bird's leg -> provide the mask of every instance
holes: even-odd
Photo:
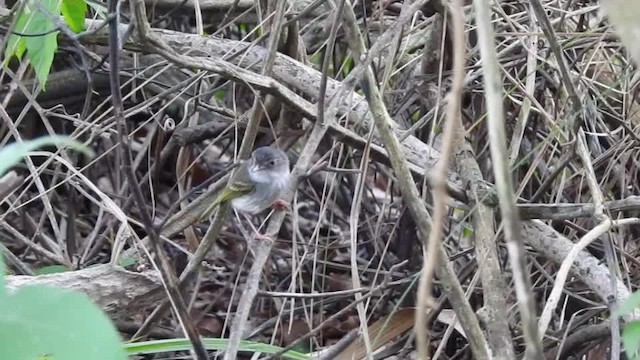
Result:
[[[256,229],[251,220],[247,215],[243,213],[254,233],[254,239],[264,241],[273,241],[273,240],[270,236],[262,234]]]
[[[240,215],[236,209],[233,209],[233,210],[235,214],[236,215],[234,220],[237,224],[240,231],[247,242],[249,242],[251,238],[251,234],[246,228],[243,223],[242,219]]]
[[[255,240],[264,241],[268,241],[273,242],[273,239],[269,236],[264,234],[260,234],[260,233],[256,231],[254,237]]]
[[[291,211],[291,207],[289,203],[286,201],[282,199],[276,199],[272,204],[272,208],[279,210],[282,210]]]

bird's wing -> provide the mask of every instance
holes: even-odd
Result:
[[[255,185],[251,180],[248,169],[249,164],[245,162],[239,167],[238,167],[225,191],[220,192],[220,193],[214,202],[214,204],[222,203],[247,194],[255,190]]]
[[[220,193],[214,201],[213,206],[233,199],[250,193],[255,190],[255,185],[249,182],[234,181],[229,185],[222,191]]]
[[[250,179],[246,165],[244,164],[235,172],[230,184],[225,188],[220,191],[214,201],[200,217],[201,220],[209,217],[215,208],[220,204],[225,202],[250,193],[255,190],[255,185],[248,179]]]

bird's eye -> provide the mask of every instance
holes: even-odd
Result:
[[[275,160],[271,160],[269,163],[270,166],[275,166]]]

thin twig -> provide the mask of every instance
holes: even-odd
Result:
[[[332,59],[338,30],[340,24],[339,20],[341,11],[344,6],[345,2],[344,0],[340,0],[337,10],[334,12],[335,16],[332,25],[326,47],[322,65],[322,75],[320,84],[318,101],[317,120],[320,124],[324,124],[325,120],[325,100],[329,66]]]
[[[368,166],[371,139],[373,134],[373,128],[371,128],[367,144],[363,152],[361,163],[359,168],[360,172],[357,177],[351,205],[351,211],[349,215],[350,233],[350,261],[351,279],[353,287],[357,288],[361,287],[359,268],[357,263],[358,249],[357,245],[360,213],[366,175],[366,170]],[[361,302],[362,297],[362,293],[356,293],[354,297],[358,305],[356,308],[360,322],[360,327],[366,350],[367,358],[373,360],[373,353],[369,334],[367,318],[365,307]]]
[[[424,253],[423,264],[418,290],[416,313],[416,322],[414,327],[419,359],[428,359],[427,310],[432,301],[431,293],[434,273],[438,262],[437,248],[442,246],[443,227],[447,213],[447,203],[449,198],[446,189],[447,174],[451,157],[457,140],[455,133],[461,131],[460,127],[462,123],[460,119],[461,100],[464,82],[465,49],[464,17],[461,0],[454,0],[448,8],[452,19],[453,31],[453,62],[451,86],[447,108],[440,158],[432,174],[433,214],[433,224],[431,228],[426,249]]]
[[[580,239],[580,241],[573,246],[563,262],[556,276],[554,285],[539,320],[538,330],[541,336],[545,333],[547,329],[552,316],[557,306],[559,301],[570,270],[579,254],[588,246],[613,227],[637,224],[640,223],[640,218],[629,218],[618,220],[605,219],[603,222],[596,226]]]
[[[549,44],[550,49],[556,59],[563,81],[563,83],[571,100],[571,105],[574,111],[568,114],[567,124],[570,131],[574,131],[577,127],[581,126],[581,122],[575,120],[578,115],[581,108],[582,108],[580,98],[578,95],[578,91],[569,72],[569,68],[562,51],[562,48],[558,42],[555,32],[544,9],[540,0],[531,0],[531,4],[540,26],[542,29]],[[574,136],[575,132],[571,132]]]

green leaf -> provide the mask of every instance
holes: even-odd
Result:
[[[354,67],[354,62],[350,55],[344,62],[344,66],[342,68],[342,75],[343,77],[347,77],[348,75]]]
[[[415,123],[421,118],[421,114],[420,110],[418,110],[414,112],[411,117],[412,122]]]
[[[23,142],[16,142],[6,146],[0,150],[0,176],[4,175],[5,172],[20,161],[28,152],[43,146],[57,144],[69,146],[90,156],[93,156],[93,152],[85,145],[67,137],[61,136],[48,136],[39,139]]]
[[[302,353],[307,353],[311,352],[311,343],[308,341],[305,341],[301,342],[292,348],[293,351],[296,351]]]
[[[612,312],[611,317],[618,317],[627,314],[640,307],[640,291],[634,293],[630,296],[621,304],[619,308]]]
[[[639,359],[638,352],[640,348],[640,321],[635,321],[630,323],[623,329],[622,337],[625,349],[628,359]]]
[[[6,267],[5,269],[4,260],[4,256],[1,252],[0,255],[0,303],[6,296],[5,275]]]
[[[224,99],[226,95],[226,91],[224,90],[218,90],[214,93],[214,97],[215,99],[220,101]]]
[[[318,66],[319,69],[322,65],[323,61],[323,56],[322,52],[318,51],[317,51],[309,58],[309,62]]]
[[[125,360],[126,356],[115,327],[99,308],[92,304],[84,294],[76,294],[65,290],[40,286],[24,287],[12,294],[8,294],[5,285],[5,276],[2,272],[0,276],[0,348],[0,359],[86,359]],[[87,147],[67,137],[50,136],[35,140],[10,144],[0,150],[0,175],[21,160],[26,153],[41,146],[55,144],[66,144],[86,153],[92,154]],[[4,273],[4,264],[0,255],[0,270]],[[49,272],[56,266],[47,267]]]
[[[38,269],[34,271],[35,276],[36,275],[43,275],[59,273],[66,272],[70,270],[64,265],[48,265],[50,266],[45,266]]]
[[[43,90],[46,89],[46,84],[55,53],[58,47],[57,38],[58,31],[39,37],[29,37],[26,42],[27,52],[31,65],[34,69],[38,80],[42,86]]]
[[[69,26],[74,32],[79,33],[84,30],[85,21],[85,17],[87,10],[87,3],[83,0],[62,0],[61,12]]]
[[[26,41],[27,55],[40,83],[44,90],[58,44],[57,41],[58,30],[42,36],[32,36],[26,37]],[[32,20],[26,32],[32,34],[46,33],[56,28],[50,18],[51,15],[56,16],[60,16],[60,9],[58,0],[40,0],[41,3],[49,13],[49,15],[38,9],[32,16]]]
[[[15,55],[20,59],[21,59],[26,49],[26,45],[24,37],[13,34],[12,33],[9,37],[5,50],[5,58],[4,65],[6,66],[11,58]],[[22,10],[17,19],[14,27],[14,31],[20,33],[24,33],[27,29],[28,24],[30,21],[30,17],[23,14],[31,12],[28,2]]]
[[[463,226],[463,236],[465,237],[469,237],[473,235],[473,229],[469,228],[470,227]]]
[[[20,58],[26,49],[30,64],[34,68],[37,77],[44,89],[57,47],[57,37],[58,31],[51,31],[57,29],[50,17],[55,17],[60,15],[60,6],[58,0],[31,0],[25,4],[18,16],[18,20],[16,22],[15,31],[22,34],[39,35],[37,36],[21,36],[13,34],[10,37],[5,50],[6,59],[5,66],[12,56],[15,55]],[[32,1],[39,1],[40,6],[36,6]]]
[[[140,355],[155,354],[167,352],[184,351],[192,349],[191,342],[187,339],[181,338],[179,339],[172,339],[148,341],[125,344],[125,349],[129,355]],[[249,341],[242,340],[238,349],[244,352],[258,352],[268,354],[275,354],[283,349],[277,346]],[[207,350],[225,350],[228,344],[228,339],[210,338],[202,338],[203,344]],[[309,355],[295,351],[288,351],[283,354],[283,358],[298,360],[309,360],[312,358]]]
[[[454,208],[453,213],[457,216],[461,216],[465,214],[466,210],[457,208]]]
[[[18,59],[22,59],[23,56],[26,51],[26,42],[24,41],[20,41],[18,44],[16,51],[16,53],[15,53],[18,58]]]
[[[119,266],[124,267],[130,266],[136,264],[136,259],[130,257],[127,257],[119,259],[118,264]]]
[[[0,338],[0,359],[33,359],[44,358],[73,360],[89,359],[122,360],[127,359],[117,331],[110,321],[84,294],[73,293],[66,290],[41,286],[29,286],[20,289],[0,300]]]

